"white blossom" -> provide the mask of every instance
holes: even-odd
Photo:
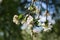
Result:
[[[19,23],[18,15],[14,15],[13,20],[14,23],[18,25]]]
[[[21,29],[24,29],[22,30],[26,29],[30,29],[31,26],[33,26],[29,24],[33,21],[33,17],[29,15],[29,17],[27,14],[26,17],[28,16],[27,21],[22,25]]]
[[[40,16],[40,20],[39,21],[41,22],[45,22],[46,20],[46,16]]]
[[[27,24],[28,24],[33,21],[33,17],[29,15],[29,17],[27,19]]]
[[[47,27],[49,28],[43,27],[44,30],[42,31],[46,31],[44,32],[51,30],[51,28]]]
[[[52,28],[51,30],[52,26],[51,23],[48,22],[48,26],[47,27],[43,26],[44,31],[43,29],[44,32],[45,30],[45,32],[50,30],[51,32]]]
[[[43,15],[39,17],[40,19],[38,21],[43,28],[44,30],[42,31],[46,31],[45,32],[53,29],[51,29],[52,27],[51,23],[52,24],[55,24],[55,20],[53,20],[51,15],[47,15],[48,25],[49,26],[45,27],[46,18],[47,17]],[[41,24],[41,22],[42,22],[42,23]]]
[[[14,19],[13,21],[15,24],[19,24],[19,21]]]
[[[50,14],[48,17],[47,15],[47,20],[50,21],[52,20],[52,16]]]
[[[42,31],[44,29],[41,27],[34,27],[33,30],[34,33],[38,33]]]
[[[24,23],[21,27],[22,30],[25,30],[27,28],[28,24],[26,23]]]
[[[39,27],[35,26],[35,27],[32,26],[34,25],[29,23],[33,22],[33,17],[30,15],[26,15],[27,19],[26,22],[24,22],[21,28],[22,30],[26,30],[27,32],[32,34],[31,31],[31,27],[33,27],[33,32],[38,33],[42,31],[42,30],[45,31],[45,32],[53,29],[51,28],[54,27],[50,24],[55,24],[55,20],[52,19],[52,15],[51,15],[55,10],[55,8],[51,8],[50,4],[49,6],[48,4],[48,9],[47,9],[49,12],[50,13],[46,15],[46,10],[45,12],[43,11],[42,10],[42,15],[37,14],[40,12],[41,6],[41,4],[43,9],[45,10],[47,7],[46,3],[42,2],[42,4],[41,3],[40,1],[35,1],[33,5],[34,6],[36,7],[36,9],[34,13],[36,13],[35,18],[36,19],[37,19],[39,15],[39,18],[38,23],[39,21],[38,26],[41,26]],[[28,8],[28,10],[33,10],[33,7],[29,5],[31,4],[30,3],[26,5],[25,8]],[[45,21],[46,23],[46,16],[48,21],[48,25],[49,26],[45,27],[46,26]],[[30,2],[30,0],[26,0],[29,1]],[[54,6],[53,4],[52,7]],[[32,1],[33,1],[34,0],[32,0]],[[28,17],[27,18],[27,16],[28,16]],[[43,30],[43,29],[44,29],[45,30]]]

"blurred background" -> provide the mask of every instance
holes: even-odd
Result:
[[[32,40],[30,36],[30,35],[25,32],[23,35],[20,28],[20,24],[19,26],[15,24],[14,24],[12,20],[13,20],[13,17],[16,13],[18,15],[25,12],[25,5],[27,7],[30,2],[31,4],[31,0],[0,0],[0,40]],[[57,24],[53,25],[53,30],[52,31],[47,33],[48,32],[44,33],[41,33],[37,34],[37,35],[36,39],[33,40],[60,40],[60,0],[50,0],[51,3],[48,5],[52,5],[53,3],[54,7],[53,8],[51,8],[55,10],[54,14],[55,12],[54,17],[55,21],[56,19],[56,23]],[[45,2],[47,0],[44,0],[41,2]],[[43,10],[44,10],[44,9],[43,8]]]

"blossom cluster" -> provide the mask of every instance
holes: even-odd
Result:
[[[37,1],[37,4],[40,6],[37,6],[35,5],[36,3],[33,4],[33,6],[30,5],[29,7],[27,7],[29,11],[30,10],[30,11],[33,11],[34,8],[34,13],[35,13],[35,15],[33,14],[33,15],[30,15],[29,13],[27,15],[26,14],[24,18],[26,19],[21,21],[22,26],[21,27],[22,30],[25,30],[26,32],[31,33],[33,31],[33,33],[39,33],[43,31],[43,32],[48,32],[48,31],[51,31],[53,27],[53,26],[51,26],[55,24],[55,20],[54,19],[52,19],[52,15],[50,14],[50,11],[47,9],[46,11],[42,12],[42,14],[40,15],[40,10],[41,10],[41,7],[40,7],[41,5],[39,5],[40,2]],[[14,17],[13,17],[13,21],[15,24],[19,24],[19,20],[17,15],[14,15]],[[35,25],[35,20],[37,20],[38,23],[37,23],[37,25]],[[47,10],[49,11],[48,13]],[[33,17],[33,15],[35,16]],[[26,9],[26,6],[25,6]],[[36,2],[36,1],[35,1]],[[43,3],[42,3],[43,4]]]

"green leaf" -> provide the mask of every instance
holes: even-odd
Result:
[[[18,19],[23,19],[24,15],[23,17],[23,14],[20,14],[18,17]]]

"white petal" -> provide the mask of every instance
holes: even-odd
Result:
[[[34,32],[38,33],[42,31],[44,29],[41,27],[35,27],[34,29],[33,27],[33,32]]]
[[[25,30],[26,29],[28,25],[25,23],[21,26],[22,31],[23,30]]]
[[[55,24],[55,20],[52,20],[51,23],[54,24]]]

